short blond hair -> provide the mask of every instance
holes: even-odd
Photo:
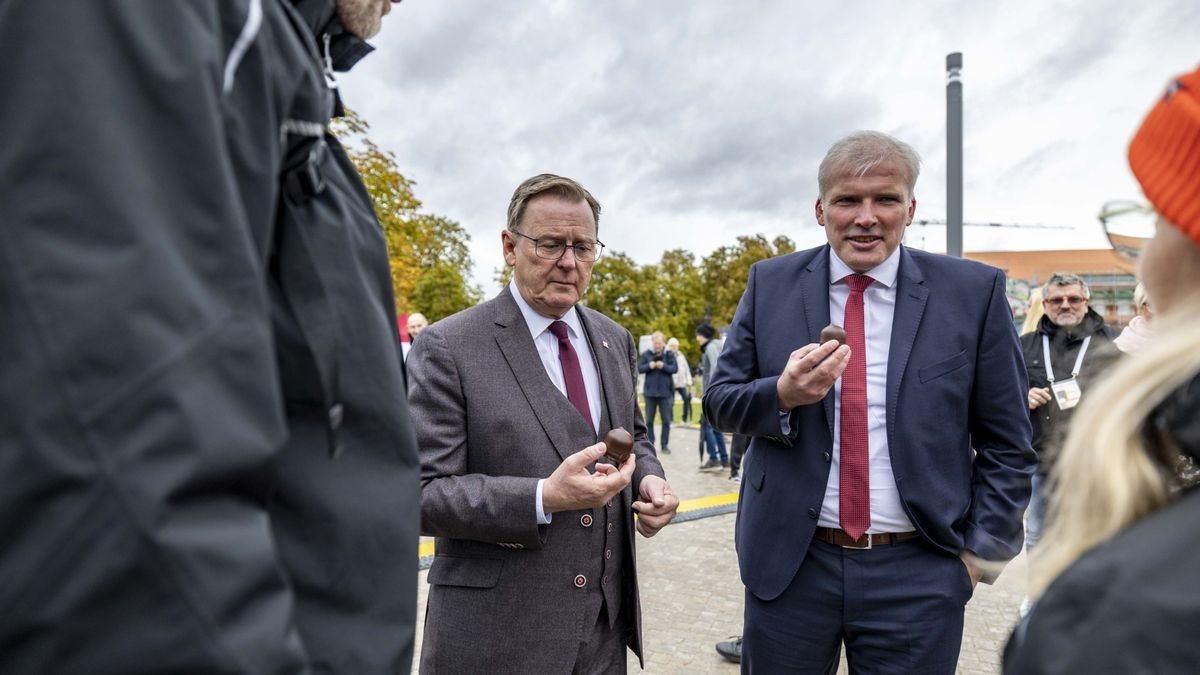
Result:
[[[839,140],[832,145],[820,165],[818,172],[819,196],[823,200],[831,184],[838,176],[847,175],[861,177],[876,167],[889,161],[897,161],[905,172],[909,200],[914,198],[915,185],[920,171],[920,157],[912,146],[889,135],[875,131],[858,131]]]

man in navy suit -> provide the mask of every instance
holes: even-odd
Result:
[[[953,673],[959,653],[965,605],[981,577],[992,578],[1022,547],[1021,520],[1036,463],[1026,405],[1026,374],[1000,271],[977,263],[908,249],[900,241],[914,214],[919,158],[909,145],[878,132],[858,132],[835,143],[820,166],[816,218],[826,231],[828,245],[760,262],[752,269],[703,407],[717,429],[753,437],[743,468],[736,541],[742,579],[747,588],[742,664],[744,672],[826,672],[836,667],[839,644],[844,644],[853,673]],[[844,343],[818,337],[830,322],[845,328]]]

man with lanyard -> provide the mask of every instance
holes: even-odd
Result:
[[[1066,437],[1073,410],[1110,357],[1110,344],[1116,334],[1089,305],[1090,291],[1086,283],[1076,274],[1059,272],[1051,275],[1042,290],[1044,314],[1036,329],[1020,337],[1030,384],[1028,402],[1033,432],[1033,446],[1039,455],[1039,469],[1033,480],[1033,492],[1026,516],[1026,551],[1033,551],[1042,531],[1047,484],[1045,479]]]

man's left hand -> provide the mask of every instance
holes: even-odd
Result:
[[[673,519],[679,504],[679,499],[666,480],[654,475],[647,475],[642,479],[639,489],[639,500],[632,503],[632,507],[638,514],[636,529],[644,536],[648,538],[653,536]]]
[[[983,575],[983,570],[973,563],[968,555],[964,553],[965,554],[960,554],[960,559],[966,567],[972,583],[972,590],[974,590]]]

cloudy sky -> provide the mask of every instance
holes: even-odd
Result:
[[[1061,226],[1067,229],[967,228],[966,250],[1103,246],[1095,216],[1104,200],[1141,195],[1126,165],[1124,150],[1138,122],[1171,77],[1200,64],[1200,4],[1193,0],[1118,1],[922,2],[762,0],[407,0],[392,12],[374,43],[379,50],[341,78],[345,100],[369,120],[375,140],[395,154],[428,210],[458,221],[472,234],[476,281],[491,295],[494,271],[503,264],[498,241],[511,191],[524,178],[543,171],[568,175],[586,185],[603,205],[600,239],[641,263],[656,262],[664,249],[687,248],[700,257],[743,234],[788,235],[803,247],[825,241],[813,215],[817,166],[830,143],[856,129],[879,129],[911,142],[924,159],[917,191],[917,219],[945,217],[945,55],[956,50],[964,54],[965,221]],[[907,244],[944,251],[944,229],[912,227]]]

